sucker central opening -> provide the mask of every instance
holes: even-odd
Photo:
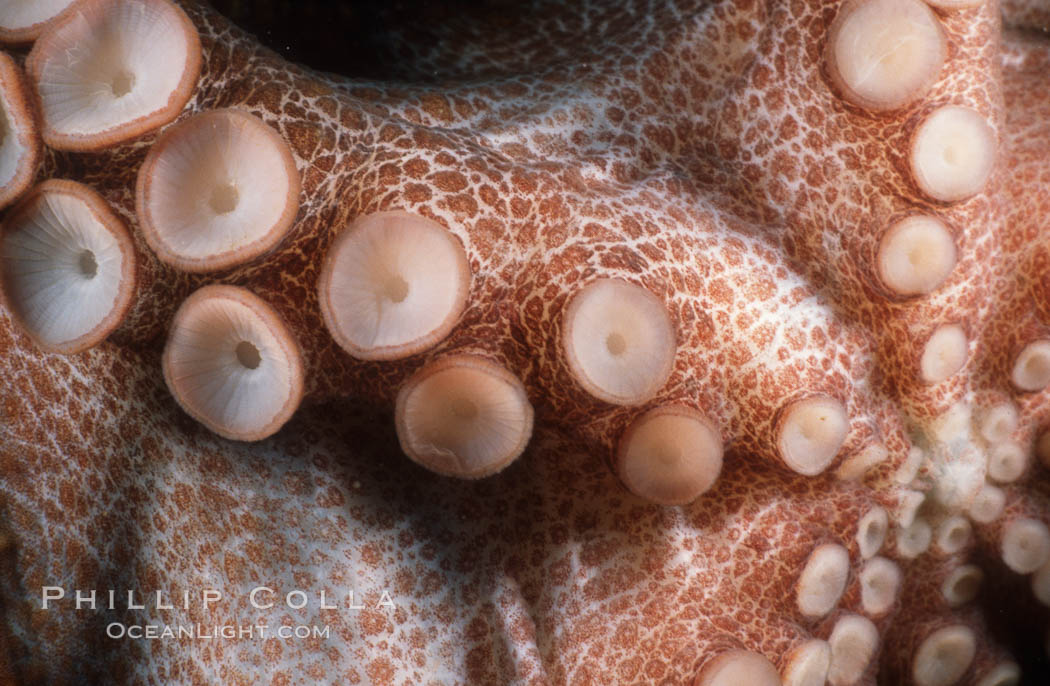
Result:
[[[955,582],[952,588],[952,593],[956,596],[961,598],[966,597],[970,597],[976,594],[978,582],[977,578],[972,575],[963,575]]]
[[[458,419],[467,421],[472,420],[478,416],[478,408],[476,403],[469,399],[460,397],[453,400],[450,404],[450,410],[453,416]]]
[[[655,443],[652,447],[651,453],[656,464],[667,467],[672,467],[682,462],[682,458],[681,451],[678,445],[669,441],[662,440]]]
[[[97,261],[93,252],[89,250],[84,250],[79,254],[77,264],[82,276],[88,280],[92,279],[97,275],[98,269]]]
[[[409,283],[399,275],[392,275],[384,282],[382,292],[385,297],[393,303],[401,303],[407,298],[409,291]]]
[[[209,201],[210,208],[218,215],[228,214],[237,208],[239,198],[239,194],[234,184],[230,182],[226,182],[213,188]]]
[[[1025,369],[1031,376],[1040,378],[1050,374],[1050,359],[1040,355],[1034,355],[1028,359],[1025,365]]]
[[[261,363],[261,355],[257,347],[253,344],[247,341],[241,341],[236,347],[235,351],[239,363],[246,369],[257,369]]]
[[[885,71],[896,70],[908,66],[914,62],[916,55],[919,51],[915,37],[906,35],[902,36],[899,32],[900,28],[892,25],[878,36],[878,44],[882,53],[877,62]]]
[[[809,418],[811,419],[803,423],[800,428],[800,432],[803,438],[809,441],[819,441],[823,436],[825,425],[828,419],[826,415],[820,415]]]
[[[889,580],[883,576],[875,574],[865,579],[864,582],[868,589],[877,593],[888,591],[889,587]]]
[[[605,344],[609,353],[614,356],[620,356],[627,350],[627,343],[625,337],[618,332],[611,332],[606,338]]]
[[[126,70],[121,70],[112,77],[110,84],[111,91],[116,98],[120,98],[130,93],[134,86],[135,80],[134,74]]]
[[[967,536],[965,529],[961,527],[957,527],[950,530],[947,537],[947,543],[952,547],[957,547],[961,546],[966,542]]]

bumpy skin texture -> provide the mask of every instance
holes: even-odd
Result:
[[[973,428],[994,403],[1015,402],[1021,418],[1012,436],[1027,452],[1050,412],[1047,392],[1018,394],[1008,382],[1012,355],[1050,323],[1044,231],[1050,110],[1044,87],[1050,47],[1044,34],[1001,26],[998,4],[937,14],[949,38],[949,60],[931,91],[914,106],[879,117],[844,103],[822,73],[825,33],[841,3],[655,0],[635,3],[535,3],[536,25],[487,34],[485,25],[448,24],[449,45],[415,45],[409,60],[419,72],[457,79],[441,86],[394,86],[316,74],[283,61],[205,6],[182,2],[202,37],[202,78],[182,115],[223,107],[246,108],[275,128],[291,145],[304,183],[296,226],[277,250],[247,266],[206,276],[180,274],[155,260],[137,232],[142,284],[124,326],[98,349],[69,358],[43,354],[0,312],[0,507],[5,655],[14,683],[369,683],[690,684],[706,662],[724,650],[745,648],[781,666],[792,648],[810,638],[827,638],[841,611],[859,612],[857,521],[876,504],[908,523],[916,494],[929,493],[917,517],[934,520],[966,509],[983,480],[986,445]],[[388,209],[415,211],[443,224],[463,242],[475,277],[467,310],[449,337],[432,350],[400,362],[355,362],[325,334],[314,291],[322,257],[337,232],[361,214]],[[180,412],[159,377],[159,354],[172,313],[189,293],[208,282],[243,285],[275,306],[299,337],[306,359],[308,401],[291,423],[271,439],[252,445],[219,440]],[[456,351],[484,355],[520,375],[536,408],[536,434],[524,457],[496,477],[470,484],[432,475],[400,456],[388,415],[398,387],[420,365]],[[646,407],[614,408],[591,398],[573,381],[559,348],[564,304],[579,287],[597,277],[619,277],[643,285],[667,304],[680,344],[673,375]],[[717,423],[727,444],[726,467],[713,489],[688,507],[654,507],[625,492],[606,465],[629,420],[669,401],[697,407]],[[982,194],[952,206],[931,203],[910,183],[905,157],[910,133],[933,105],[969,105],[988,118],[1000,140],[1000,162]],[[905,683],[916,642],[948,615],[977,628],[982,671],[1011,649],[1035,679],[1045,655],[998,640],[979,618],[980,602],[955,611],[937,601],[926,558],[902,559],[891,542],[882,553],[902,565],[905,605],[875,619],[884,646],[859,682]],[[872,270],[879,237],[893,217],[916,209],[936,214],[953,228],[960,259],[948,280],[929,297],[889,298]],[[785,403],[817,392],[840,399],[851,417],[851,430],[833,467],[814,479],[790,473],[774,451],[776,418]],[[134,228],[134,175],[157,133],[100,154],[47,153],[40,177],[69,178],[94,186]],[[329,640],[141,641],[107,639],[103,628],[110,622],[329,624]],[[47,584],[72,589],[221,590],[224,600],[208,609],[77,611],[69,600],[43,612],[38,591]],[[794,587],[810,551],[832,541],[850,549],[851,586],[828,618],[805,619],[795,606]],[[933,327],[960,322],[972,339],[966,368],[931,387],[918,381],[918,358]],[[1033,460],[1006,507],[1049,522],[1044,469]],[[975,526],[975,545],[959,556],[1028,591],[1001,563],[994,523]],[[246,594],[257,585],[312,593],[307,609],[253,609]],[[877,445],[886,449],[886,460],[849,482],[838,469]],[[895,478],[914,444],[927,456],[914,480]],[[1006,23],[1039,21],[1034,3],[1012,2]],[[942,416],[964,405],[964,432],[944,433]],[[1030,610],[1034,633],[1046,630],[1047,613]],[[322,588],[342,609],[319,609]],[[346,608],[350,589],[364,610]],[[377,604],[387,589],[397,609]]]

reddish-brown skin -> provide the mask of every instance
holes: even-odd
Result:
[[[383,85],[318,75],[287,63],[201,4],[180,2],[201,35],[202,74],[179,120],[212,108],[237,107],[256,114],[290,143],[302,180],[299,216],[285,241],[246,266],[204,276],[179,273],[150,255],[134,217],[135,174],[159,132],[94,155],[47,152],[38,178],[71,178],[95,187],[135,231],[141,285],[129,316],[108,343],[70,358],[42,354],[0,310],[0,498],[2,639],[16,683],[690,684],[708,662],[728,650],[754,650],[778,666],[803,640],[826,637],[842,611],[862,612],[855,578],[863,564],[854,541],[858,520],[877,503],[893,514],[907,493],[931,491],[957,477],[954,440],[984,451],[971,421],[949,436],[937,430],[939,418],[958,403],[970,403],[973,417],[1003,398],[1018,404],[1021,419],[1015,437],[1027,443],[1050,418],[1050,392],[1018,394],[1011,386],[1004,350],[1022,342],[1018,322],[1050,323],[1043,219],[1050,176],[1050,100],[1044,95],[1050,48],[1044,35],[1002,30],[998,3],[937,14],[949,38],[949,61],[927,96],[901,111],[876,115],[845,103],[827,83],[823,44],[840,1],[662,0],[648,3],[537,3],[537,24],[515,35],[450,24],[454,48],[415,46],[417,64],[460,79],[440,87]],[[358,362],[325,333],[315,290],[324,255],[339,230],[361,215],[391,208],[415,212],[440,222],[464,244],[474,278],[467,310],[449,336],[430,351],[396,362]],[[303,348],[308,399],[283,431],[251,446],[219,439],[178,410],[159,374],[163,338],[177,307],[193,290],[210,283],[240,284],[272,304]],[[533,441],[523,457],[491,479],[467,483],[429,474],[399,454],[390,416],[396,392],[416,369],[454,353],[480,354],[520,377],[537,412]],[[598,277],[623,278],[646,287],[667,306],[679,337],[675,369],[656,399],[641,408],[614,407],[590,398],[572,377],[560,346],[565,305],[578,287]],[[684,403],[711,418],[728,444],[723,474],[710,491],[690,506],[659,508],[622,489],[607,464],[622,430],[641,413],[664,403]],[[971,106],[987,117],[1000,139],[1000,162],[985,190],[951,206],[925,200],[910,180],[906,159],[911,133],[924,114],[945,103]],[[974,622],[981,656],[1001,654],[976,605],[944,610],[933,596],[936,577],[887,546],[882,553],[902,565],[902,602],[875,621],[883,643],[860,683],[906,676],[917,643],[937,621]],[[872,266],[883,230],[911,210],[934,213],[955,231],[959,261],[947,281],[930,296],[888,298]],[[776,455],[774,427],[785,403],[819,392],[839,399],[851,418],[851,432],[831,469],[812,479],[791,473]],[[306,640],[144,641],[107,639],[103,629],[112,622],[328,624],[332,637]],[[42,586],[145,592],[220,589],[225,599],[208,609],[75,611],[71,601],[41,610]],[[840,605],[825,618],[805,620],[795,606],[794,587],[810,551],[830,541],[850,550],[851,579]],[[918,358],[933,327],[959,321],[972,339],[963,371],[933,387],[917,379]],[[307,609],[252,609],[247,591],[258,585],[313,594]],[[842,463],[880,443],[888,458],[851,482],[835,477]],[[917,482],[900,484],[895,474],[914,443],[928,454]],[[972,494],[965,488],[950,504],[929,497],[919,516],[961,511]],[[1012,2],[1007,21],[1035,21],[1032,3]],[[1048,475],[1037,465],[1014,488],[1035,491]],[[1003,567],[995,552],[977,552],[983,568]],[[316,594],[323,588],[341,609],[320,610]],[[1030,652],[1016,657],[1032,672],[1044,658]],[[396,607],[378,604],[385,589]]]

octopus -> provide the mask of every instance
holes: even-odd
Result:
[[[1005,686],[1045,682],[1050,641],[1050,245],[1043,224],[1050,205],[1050,12],[1037,0],[541,0],[430,10],[394,32],[383,75],[341,76],[293,64],[199,0],[4,0],[0,11],[0,503],[0,684],[534,684]]]

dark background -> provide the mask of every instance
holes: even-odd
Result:
[[[528,26],[531,7],[527,0],[357,0],[342,2],[331,0],[210,0],[213,7],[241,27],[256,35],[266,45],[288,59],[320,70],[352,77],[401,81],[428,81],[427,74],[414,71],[404,47],[413,42],[430,46],[448,40],[449,28],[469,21],[470,25],[491,27],[495,31],[517,32]]]

